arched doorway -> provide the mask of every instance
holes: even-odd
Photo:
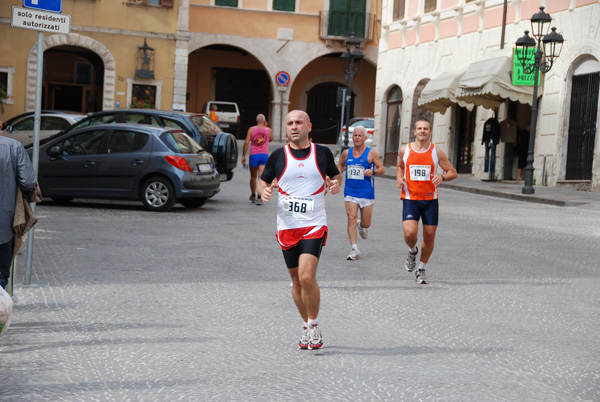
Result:
[[[592,169],[595,145],[598,110],[598,103],[600,83],[600,63],[592,59],[588,59],[582,63],[575,69],[572,80],[572,86],[570,108],[567,153],[566,180],[592,180]]]
[[[342,110],[336,106],[337,100],[337,91],[340,84],[333,82],[327,82],[316,85],[309,90],[307,100],[307,106],[306,110],[311,120],[312,126],[311,137],[315,143],[319,143],[336,144],[341,127],[338,118]],[[354,103],[354,92],[349,110],[351,114],[349,118],[353,117]]]
[[[400,133],[401,121],[402,99],[403,101],[402,91],[399,86],[394,86],[389,92],[387,98],[387,113],[385,145],[384,161],[382,162],[387,166],[393,166],[397,164],[397,156],[400,144]]]
[[[217,101],[236,102],[240,110],[240,131],[235,135],[242,140],[250,127],[256,124],[256,115],[262,112],[270,122],[272,86],[271,82],[262,62],[256,57],[244,49],[230,45],[214,44],[197,49],[189,54],[188,63],[187,96],[187,103],[186,110],[193,112],[203,112],[205,104],[209,101]]]
[[[64,45],[51,48],[44,52],[44,66],[42,96],[42,108],[52,110],[67,110],[85,113],[94,112],[102,110],[102,100],[104,69],[104,64],[101,58],[95,53],[87,49],[75,46]]]

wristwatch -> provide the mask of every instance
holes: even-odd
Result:
[[[446,181],[446,179],[444,175],[441,175],[442,181]]]

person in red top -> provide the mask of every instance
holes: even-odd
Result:
[[[415,141],[400,148],[397,168],[397,187],[401,188],[401,198],[403,202],[403,223],[404,239],[409,248],[409,252],[404,266],[409,273],[415,271],[416,263],[419,220],[423,220],[423,240],[419,265],[415,274],[417,284],[428,284],[425,272],[425,267],[433,251],[435,236],[438,224],[439,208],[437,187],[444,181],[451,181],[457,177],[457,172],[448,159],[445,153],[431,142],[432,133],[430,121],[421,117],[416,123],[414,131]],[[438,174],[438,167],[446,173]]]

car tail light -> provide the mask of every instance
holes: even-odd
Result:
[[[192,170],[187,161],[183,158],[179,156],[172,155],[168,155],[166,156],[165,157],[166,161],[173,166],[181,170],[191,172]]]

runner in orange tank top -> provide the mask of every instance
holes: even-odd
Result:
[[[410,249],[404,266],[409,273],[415,271],[416,265],[419,220],[423,220],[423,240],[419,265],[415,273],[416,282],[420,284],[426,284],[427,280],[425,272],[425,267],[433,251],[439,212],[437,187],[444,181],[451,181],[457,177],[457,173],[444,152],[436,147],[431,141],[432,133],[430,121],[422,117],[416,122],[414,131],[415,137],[414,142],[400,148],[397,169],[397,187],[401,188],[401,198],[403,202],[403,226],[405,242]],[[444,170],[444,174],[437,174],[438,167]]]

